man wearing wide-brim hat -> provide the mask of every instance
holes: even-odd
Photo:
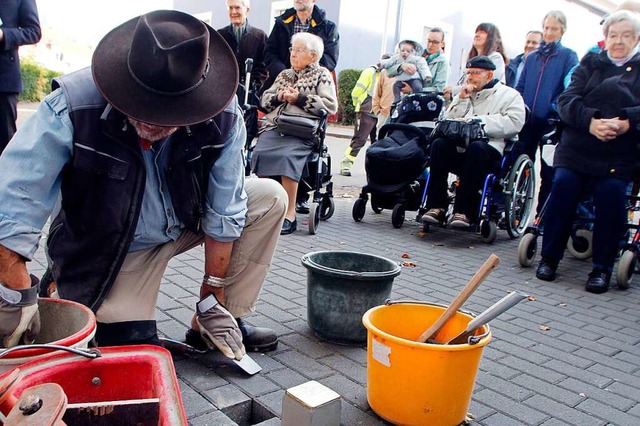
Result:
[[[39,327],[37,307],[38,280],[27,273],[26,262],[34,257],[42,227],[55,209],[47,241],[50,279],[46,282],[48,293],[85,304],[96,313],[98,324],[96,339],[99,346],[158,342],[154,313],[160,285],[167,263],[176,255],[204,243],[204,276],[201,286],[182,277],[167,278],[184,292],[173,297],[200,296],[192,324],[210,347],[218,347],[227,357],[240,359],[246,350],[272,350],[277,346],[277,336],[269,329],[253,327],[237,319],[253,311],[278,239],[288,197],[275,181],[244,178],[243,151],[245,129],[235,96],[239,72],[232,52],[217,32],[188,14],[174,11],[154,11],[124,23],[107,34],[95,49],[91,67],[55,80],[54,91],[43,101],[35,115],[20,129],[0,159],[0,295],[0,347],[32,342]]]

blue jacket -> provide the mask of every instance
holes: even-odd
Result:
[[[531,112],[531,118],[537,121],[546,120],[557,113],[557,99],[564,89],[564,80],[566,76],[578,62],[577,54],[572,50],[561,45],[559,41],[546,49],[543,43],[540,48],[528,55],[521,75],[517,83],[516,88],[522,95]]]
[[[41,37],[41,32],[36,4],[36,0],[1,0],[0,5],[0,18],[2,22],[0,28],[4,33],[3,39],[0,43],[0,92],[13,93],[22,93],[22,84],[18,51],[19,46],[37,43]]]
[[[511,59],[505,70],[505,76],[506,84],[510,87],[515,88],[516,86],[517,71],[519,66],[525,59],[524,54],[518,54],[515,58]]]

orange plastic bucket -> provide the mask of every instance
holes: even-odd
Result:
[[[38,302],[41,321],[41,329],[34,343],[41,344],[48,344],[78,348],[86,348],[90,340],[94,337],[96,329],[96,318],[92,311],[84,305],[68,300],[49,298],[40,298]],[[41,358],[56,350],[53,349],[27,348],[14,351],[0,359],[0,374],[27,362]]]
[[[488,344],[492,337],[488,325],[481,327],[474,337],[476,344],[449,345],[418,343],[417,339],[444,311],[446,307],[428,304],[410,303],[400,303],[374,307],[364,314],[363,323],[368,332],[367,359],[367,394],[369,405],[382,418],[395,424],[404,425],[457,425],[465,420],[484,346]],[[473,319],[472,315],[458,311],[446,324],[436,337],[438,341],[446,341],[464,330],[468,322]]]

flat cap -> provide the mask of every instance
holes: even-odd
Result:
[[[480,55],[482,56],[477,56],[469,60],[466,65],[466,68],[478,68],[488,70],[496,70],[496,67],[493,61],[489,57]]]

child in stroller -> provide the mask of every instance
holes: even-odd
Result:
[[[443,110],[444,98],[439,94],[431,92],[419,92],[404,97],[391,114],[390,122],[381,128],[378,140],[367,149],[365,159],[365,166],[367,181],[353,207],[352,216],[357,223],[363,219],[370,193],[372,211],[379,213],[384,209],[392,209],[392,225],[396,228],[400,228],[404,222],[406,210],[416,211],[420,208],[421,196],[426,180],[426,170],[429,158],[429,136]]]

